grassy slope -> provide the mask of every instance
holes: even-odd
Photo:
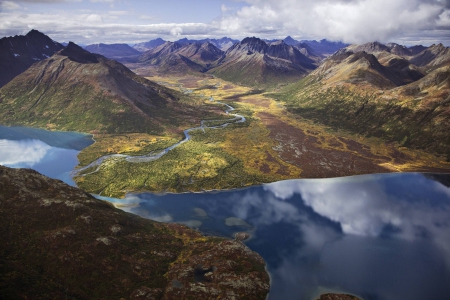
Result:
[[[70,130],[94,133],[126,133],[137,132],[153,134],[161,134],[198,120],[204,115],[210,114],[202,109],[199,105],[178,92],[163,87],[135,75],[123,66],[113,61],[96,56],[89,58],[99,60],[95,63],[85,62],[81,63],[73,60],[63,55],[56,55],[50,59],[36,64],[0,90],[0,117],[4,125],[21,125],[62,130]]]
[[[419,81],[409,85],[385,91],[380,90],[369,84],[358,85],[342,82],[329,84],[319,76],[309,76],[296,83],[285,88],[282,92],[270,95],[275,99],[284,102],[290,111],[323,124],[339,129],[345,129],[358,134],[379,137],[389,141],[395,141],[405,146],[423,149],[439,154],[450,155],[450,133],[442,128],[450,128],[450,112],[449,90],[450,74],[448,66],[435,71]]]

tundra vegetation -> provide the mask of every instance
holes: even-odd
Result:
[[[179,92],[215,114],[205,115],[206,125],[215,126],[227,123],[232,116],[224,114],[225,105],[215,102],[227,103],[236,109],[232,112],[245,116],[247,122],[230,124],[225,127],[216,129],[208,128],[191,131],[191,140],[178,146],[157,160],[137,163],[127,161],[122,157],[109,158],[98,167],[86,169],[74,178],[78,186],[87,191],[109,197],[121,197],[130,191],[179,192],[236,188],[293,178],[312,178],[345,176],[372,173],[412,171],[450,171],[450,164],[443,159],[423,151],[406,148],[401,141],[388,143],[375,136],[369,138],[350,132],[346,127],[330,121],[330,128],[312,119],[305,119],[293,110],[293,103],[288,92],[267,94],[263,91],[241,86],[213,77],[171,77],[153,76],[149,79]],[[79,153],[80,166],[85,166],[101,156],[114,153],[137,155],[159,151],[183,139],[182,130],[187,129],[185,121],[176,128],[159,135],[144,133],[96,135],[94,144]],[[339,90],[327,91],[342,96]],[[199,123],[189,125],[197,127]]]

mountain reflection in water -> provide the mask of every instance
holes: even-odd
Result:
[[[332,291],[351,293],[366,299],[441,299],[450,293],[450,188],[422,174],[402,173],[358,176],[344,178],[283,181],[245,189],[210,193],[157,195],[151,194],[130,194],[124,199],[109,199],[124,209],[147,218],[168,222],[178,222],[193,225],[206,233],[231,237],[235,232],[244,231],[251,233],[252,237],[245,243],[252,249],[260,253],[267,262],[272,281],[269,299],[312,299],[322,292]],[[226,226],[226,219],[231,217],[239,218],[252,226]],[[448,180],[450,175],[441,175],[441,179]],[[207,213],[198,215],[199,209]]]

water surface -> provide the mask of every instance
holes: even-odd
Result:
[[[430,175],[414,174],[383,174],[331,179],[299,180],[290,180],[239,190],[212,193],[155,195],[147,194],[128,195],[126,199],[109,199],[130,212],[152,219],[165,222],[179,222],[213,235],[232,237],[235,232],[243,231],[251,233],[252,237],[245,243],[265,259],[272,281],[269,299],[312,299],[322,292],[339,291],[354,294],[366,299],[444,299],[450,295],[450,189],[444,184],[450,181],[450,175],[440,175],[438,180]],[[226,226],[230,217],[235,222],[235,226]]]
[[[49,177],[61,180],[75,187],[75,183],[70,176],[71,171],[77,166],[78,162],[77,156],[80,151],[93,143],[92,136],[74,132],[52,132],[39,129],[23,127],[12,127],[0,126],[0,165],[17,168],[31,168]]]

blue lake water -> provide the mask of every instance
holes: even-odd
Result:
[[[17,168],[31,168],[49,177],[61,180],[73,186],[76,186],[70,175],[71,171],[77,166],[78,162],[77,155],[81,149],[85,148],[93,143],[92,136],[74,132],[52,132],[44,130],[24,127],[12,127],[0,126],[0,165]]]
[[[365,299],[450,299],[450,175],[404,173],[357,176],[345,178],[283,181],[244,189],[218,192],[156,195],[148,193],[127,195],[126,199],[107,199],[123,209],[143,217],[165,222],[181,222],[208,234],[231,237],[237,232],[245,231],[251,234],[251,238],[245,242],[248,247],[257,252],[266,260],[271,279],[271,291],[268,299],[312,299],[319,294],[330,291],[350,293]],[[13,166],[27,164],[32,168],[60,179],[70,173],[69,162],[63,169],[61,160],[71,161],[69,152],[59,155],[57,150],[47,149],[49,142],[43,145],[35,141],[13,144],[15,151],[5,150],[12,145],[0,146],[0,164],[13,153],[31,153],[23,156],[24,161],[20,162],[20,157],[8,158]],[[36,156],[31,164],[32,153],[42,153]]]

